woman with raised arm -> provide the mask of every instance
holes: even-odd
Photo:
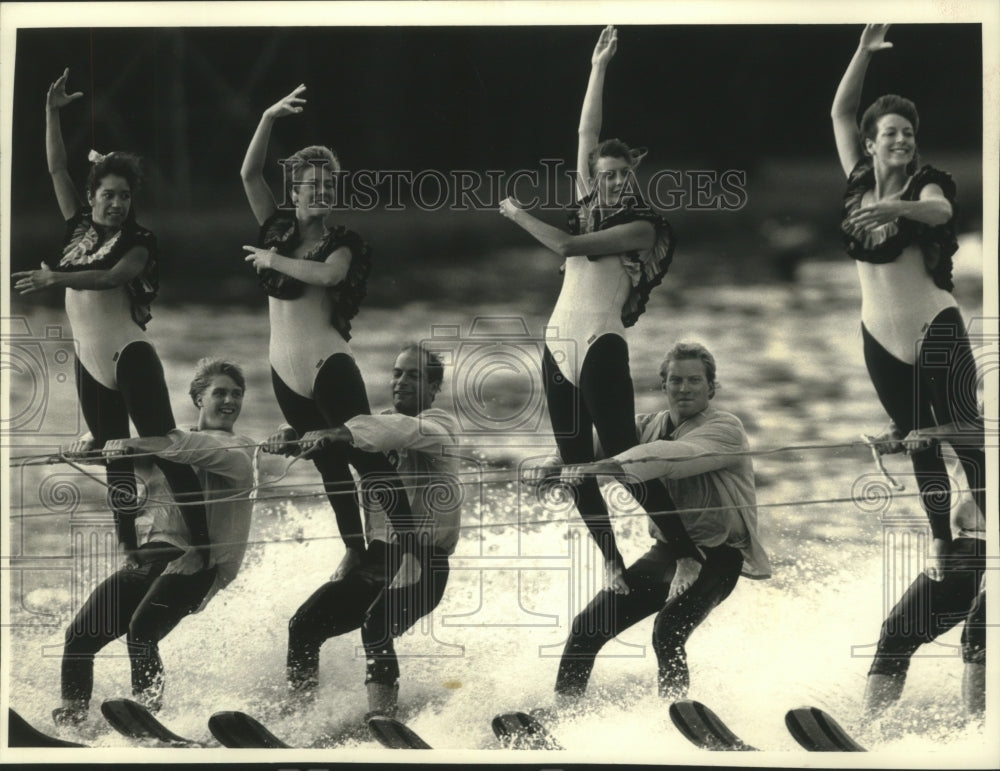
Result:
[[[142,437],[165,435],[176,427],[160,361],[145,329],[151,317],[150,306],[158,292],[158,255],[155,235],[137,224],[133,197],[140,184],[139,157],[118,151],[102,156],[91,150],[91,166],[86,185],[86,205],[81,205],[67,167],[67,156],[61,129],[60,110],[83,96],[82,92],[67,93],[68,68],[48,89],[46,100],[46,155],[57,201],[66,223],[63,253],[57,264],[42,263],[40,269],[12,273],[15,289],[25,296],[52,287],[65,288],[65,306],[77,347],[76,378],[81,409],[90,434],[67,448],[75,455],[102,449],[109,440],[129,438],[129,419]],[[206,567],[208,533],[201,487],[191,467],[162,459],[156,459],[177,501],[185,503],[182,509],[193,546],[179,558],[174,571],[191,575]],[[136,525],[136,489],[133,466],[129,458],[112,458],[107,461],[108,499],[115,518],[119,547],[130,564],[138,559]],[[73,723],[84,719],[87,710],[74,692],[64,690],[64,706],[55,713],[57,721]]]
[[[606,69],[617,48],[617,31],[610,25],[602,31],[593,53],[591,70],[581,114],[577,162],[577,189],[580,200],[568,233],[540,221],[507,198],[499,211],[565,260],[562,289],[547,326],[543,373],[549,414],[563,465],[585,463],[595,460],[594,431],[606,454],[618,454],[636,445],[634,397],[625,332],[643,312],[652,288],[659,284],[672,259],[674,244],[670,225],[648,207],[637,193],[634,171],[645,153],[614,138],[599,142],[602,119],[602,98]],[[672,586],[677,593],[690,587],[697,578],[702,557],[675,515],[668,493],[659,481],[626,485],[677,552],[679,562]],[[624,595],[629,589],[622,559],[596,478],[590,476],[578,486],[577,507],[605,558],[607,588]]]
[[[868,679],[864,708],[875,715],[900,697],[912,652],[954,626],[969,610],[977,594],[985,558],[985,467],[983,422],[978,410],[976,364],[958,305],[952,294],[952,257],[957,248],[954,220],[956,186],[949,174],[917,161],[918,114],[912,102],[897,95],[882,95],[857,119],[865,73],[873,53],[893,47],[884,39],[889,25],[867,25],[836,93],[831,113],[839,158],[848,180],[841,225],[847,253],[857,261],[862,293],[861,321],[866,365],[879,398],[894,424],[891,439],[906,440],[933,539],[928,569],[916,579],[886,619]],[[971,697],[984,673],[985,630],[967,622],[963,636],[963,657],[967,665],[964,689]],[[954,506],[947,468],[937,442],[921,441],[922,434],[949,436],[973,497]]]
[[[364,298],[371,265],[370,249],[358,234],[339,226],[329,228],[326,222],[334,203],[335,185],[340,163],[329,147],[310,146],[281,161],[291,207],[280,209],[263,174],[272,125],[279,118],[300,113],[305,102],[302,85],[264,111],[246,154],[240,176],[252,210],[260,226],[259,246],[246,246],[246,261],[256,267],[260,285],[269,296],[270,337],[269,358],[275,395],[287,423],[267,441],[269,451],[298,452],[296,441],[308,432],[338,427],[356,415],[371,414],[365,386],[349,345],[351,322]],[[407,498],[396,473],[383,454],[366,452],[337,443],[310,454],[322,478],[347,552],[330,580],[338,580],[360,564],[366,548],[360,512],[349,464],[359,470],[363,494],[382,494],[395,530],[404,535],[415,531]],[[403,537],[402,550],[413,559],[415,544]],[[293,687],[311,688],[315,683],[292,683]]]

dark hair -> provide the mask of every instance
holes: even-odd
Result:
[[[429,385],[439,385],[443,382],[444,374],[444,363],[441,357],[436,353],[426,348],[421,344],[416,342],[410,342],[405,344],[400,350],[398,355],[408,352],[415,352],[419,355],[423,354],[425,368]]]
[[[634,171],[648,152],[646,148],[631,148],[624,142],[619,139],[613,138],[602,141],[592,149],[588,156],[588,167],[591,178],[595,173],[596,164],[599,158],[603,157],[618,158],[626,161]]]
[[[194,376],[190,384],[189,393],[194,404],[199,407],[198,400],[209,386],[213,377],[223,375],[230,377],[244,391],[246,387],[245,378],[241,367],[236,363],[226,359],[210,357],[199,359],[196,365]]]
[[[135,154],[122,152],[112,152],[102,157],[91,165],[86,182],[86,189],[91,195],[95,195],[102,179],[110,175],[116,175],[125,178],[133,195],[138,191],[142,181],[141,158]]]
[[[669,365],[672,361],[687,360],[700,360],[704,365],[706,377],[710,387],[710,397],[714,396],[714,392],[720,386],[716,380],[717,370],[716,362],[713,356],[703,344],[694,342],[678,342],[667,352],[658,370],[661,378],[665,382]]]
[[[915,104],[910,100],[895,94],[887,94],[880,97],[867,108],[862,116],[860,124],[860,133],[863,140],[874,140],[877,135],[877,129],[879,120],[886,115],[893,114],[898,115],[905,119],[912,125],[915,135],[919,128],[919,116]],[[914,173],[919,164],[916,151],[913,159],[907,166],[907,173]]]

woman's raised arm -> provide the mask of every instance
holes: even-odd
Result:
[[[51,176],[58,204],[64,219],[70,219],[79,211],[79,199],[68,172],[67,157],[61,129],[60,108],[82,97],[82,92],[66,94],[66,82],[68,78],[68,67],[61,76],[49,86],[46,98],[46,152],[48,169]]]
[[[581,200],[591,192],[593,183],[589,168],[589,155],[599,141],[602,123],[602,109],[603,91],[606,69],[617,48],[617,30],[610,24],[602,31],[593,53],[591,71],[582,107],[578,135],[577,176],[577,191]]]
[[[845,174],[849,175],[861,157],[862,152],[857,117],[865,75],[870,58],[874,52],[892,47],[892,43],[883,40],[890,25],[870,25],[865,26],[858,46],[839,84],[831,110],[831,115],[838,154]]]
[[[248,200],[255,217],[261,226],[278,208],[274,197],[264,178],[263,172],[272,125],[275,119],[283,116],[300,113],[305,102],[299,95],[307,87],[300,84],[295,90],[265,110],[249,145],[241,170],[241,177]]]

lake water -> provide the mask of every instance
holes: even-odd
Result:
[[[860,302],[854,265],[846,261],[803,263],[796,284],[680,286],[668,278],[629,337],[638,411],[663,409],[657,371],[662,354],[677,339],[701,340],[716,354],[721,385],[714,404],[741,417],[756,451],[811,444],[822,448],[768,453],[755,458],[762,537],[775,567],[771,581],[744,581],[695,633],[688,647],[692,697],[710,704],[747,742],[780,753],[798,752],[782,724],[785,710],[805,703],[824,707],[884,758],[918,757],[923,764],[954,764],[996,749],[996,737],[960,720],[958,629],[917,654],[902,702],[880,726],[858,727],[855,721],[882,615],[919,567],[920,555],[903,555],[897,544],[917,538],[924,520],[904,456],[887,457],[886,464],[907,489],[890,500],[865,448],[851,445],[862,431],[876,433],[887,423],[863,366],[858,318]],[[415,302],[396,308],[364,308],[354,323],[353,345],[374,410],[389,406],[388,372],[401,341],[427,339],[453,356],[438,405],[457,411],[465,431],[464,454],[483,471],[482,484],[468,485],[463,531],[446,596],[434,615],[397,643],[403,674],[399,698],[405,719],[435,747],[451,751],[496,749],[489,723],[495,713],[548,703],[569,621],[597,587],[591,547],[576,513],[519,491],[514,470],[519,461],[551,449],[534,354],[550,305],[522,308],[514,296],[509,304],[468,307]],[[287,619],[337,565],[343,550],[327,503],[307,497],[257,503],[248,557],[239,578],[202,613],[185,620],[160,646],[169,677],[162,719],[178,733],[206,740],[208,715],[227,708],[258,714],[282,695]],[[67,466],[12,466],[8,484],[12,557],[8,639],[4,655],[10,678],[11,705],[42,728],[52,728],[48,712],[57,703],[63,629],[101,569],[75,567],[69,532],[84,511],[100,511],[101,488]],[[559,761],[706,762],[674,729],[656,693],[649,620],[606,647],[594,671],[586,709],[559,724],[556,732],[568,750]],[[228,355],[244,364],[249,382],[239,431],[261,440],[282,420],[269,383],[266,307],[159,306],[150,331],[166,370],[179,425],[196,417],[185,391],[193,365],[203,355]],[[331,640],[323,647],[318,704],[297,718],[272,720],[270,729],[293,745],[307,746],[364,714],[364,659],[357,634]],[[74,737],[132,759],[130,743],[105,727],[95,706],[103,699],[130,695],[124,645],[111,645],[97,661],[92,719]],[[981,246],[969,238],[959,253],[957,296],[973,334],[982,313]],[[646,521],[630,508],[615,519],[627,563],[647,549]],[[72,386],[51,380],[49,426],[69,433],[75,419]],[[306,757],[328,761],[379,758],[374,744],[359,740]],[[61,311],[18,305],[34,337],[66,321]],[[268,497],[294,490],[315,494],[318,474],[299,463]],[[9,441],[12,457],[51,451],[53,441],[20,434]],[[27,415],[27,380],[15,371],[13,412]],[[504,759],[494,752],[475,756],[483,763]],[[792,754],[780,754],[778,764],[798,763]],[[888,526],[887,519],[916,525]]]

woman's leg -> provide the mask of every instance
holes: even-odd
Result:
[[[630,373],[628,348],[625,340],[618,335],[607,334],[595,341],[588,350],[581,372],[580,389],[584,403],[593,421],[605,455],[610,457],[633,447],[638,443],[635,426],[634,391]],[[658,479],[644,482],[629,482],[624,486],[646,511],[673,549],[676,557],[700,558],[700,554],[675,513],[676,508],[665,486]]]
[[[361,628],[368,608],[385,586],[389,570],[386,543],[374,540],[361,565],[340,580],[327,582],[313,593],[299,608],[290,620],[286,667],[288,681],[293,690],[302,691],[314,689],[318,685],[319,655],[321,646],[327,639]]]
[[[918,398],[918,387],[915,367],[902,362],[891,354],[862,326],[865,362],[874,387],[881,403],[903,436],[917,428],[925,428],[935,425],[929,398]],[[950,482],[944,462],[937,447],[933,446],[911,454],[911,459],[921,498],[922,505],[928,517],[933,537],[951,541],[950,510]]]
[[[580,390],[563,376],[551,352],[546,346],[542,363],[542,371],[548,411],[556,443],[564,464],[588,463],[594,460],[593,420]],[[613,561],[623,570],[624,565],[617,546],[607,507],[595,477],[589,476],[574,488],[576,507],[607,562]]]
[[[347,451],[343,446],[331,445],[315,453],[311,458],[321,476],[328,499],[334,511],[339,532],[347,548],[363,552],[365,548],[364,533],[359,505],[357,499],[354,480],[347,461]],[[272,368],[272,381],[276,397],[284,418],[300,437],[307,432],[331,427],[319,410],[317,401],[301,396],[285,384]]]
[[[94,441],[94,449],[101,449],[108,440],[129,437],[129,416],[125,401],[121,393],[106,387],[93,378],[77,358],[76,363],[76,383],[82,414]],[[137,545],[135,518],[137,514],[137,495],[133,461],[126,456],[107,462],[108,503],[113,513],[118,541],[125,544],[129,549],[135,549]]]
[[[560,661],[555,688],[558,696],[576,698],[584,694],[598,653],[605,644],[629,627],[658,611],[666,600],[676,563],[662,544],[655,543],[650,550],[625,571],[625,576],[631,591],[628,595],[619,595],[608,589],[600,591],[582,612],[575,617]]]
[[[346,354],[335,354],[327,359],[317,374],[314,389],[317,407],[329,427],[341,426],[353,416],[371,414],[363,379],[354,359]],[[357,470],[361,478],[362,501],[369,502],[385,511],[397,534],[413,533],[416,525],[405,489],[396,470],[383,454],[367,452],[351,447],[343,448],[347,459]],[[406,551],[412,551],[416,544],[406,546]]]
[[[931,403],[936,424],[940,425],[956,422],[977,427],[968,431],[961,442],[953,443],[954,450],[962,465],[980,511],[985,515],[985,440],[983,423],[978,404],[978,375],[976,362],[959,308],[951,307],[938,314],[925,333],[917,363],[917,389]]]
[[[120,354],[117,365],[117,378],[120,391],[128,409],[128,413],[140,436],[165,436],[176,427],[161,363],[152,345],[144,341],[137,341],[126,346]],[[178,502],[194,546],[207,546],[209,541],[203,490],[194,470],[188,465],[154,457],[154,462],[161,471],[170,487],[174,499]]]

